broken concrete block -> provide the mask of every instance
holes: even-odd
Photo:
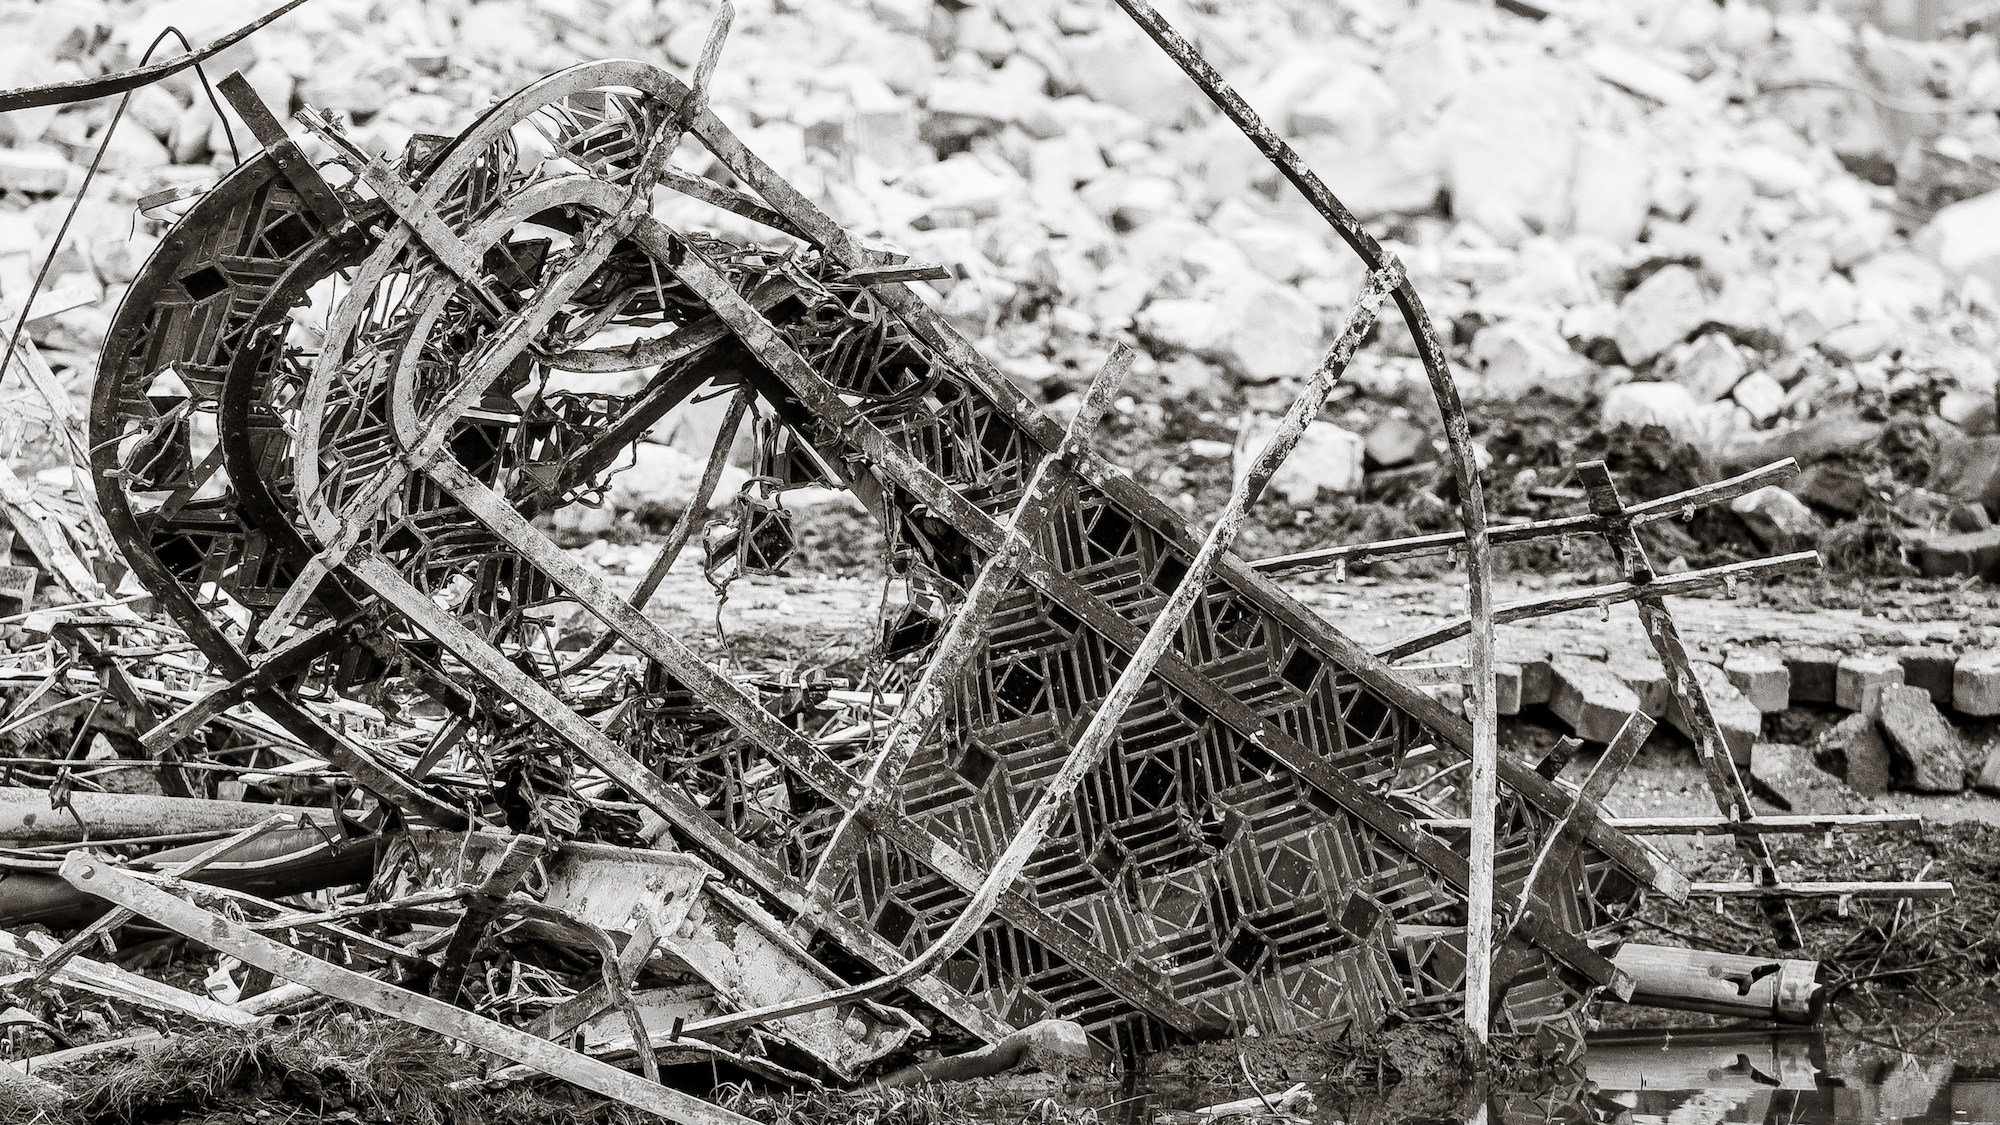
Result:
[[[1432,459],[1434,453],[1429,432],[1408,417],[1406,413],[1398,412],[1388,416],[1371,428],[1363,440],[1368,463],[1381,468],[1392,468]]]
[[[1749,413],[1754,423],[1760,427],[1767,426],[1783,411],[1788,396],[1784,387],[1773,376],[1758,370],[1749,374],[1737,383],[1730,394],[1733,401]]]
[[[1496,714],[1506,716],[1519,715],[1522,705],[1523,670],[1519,664],[1496,662],[1494,666],[1495,685],[1494,689]]]
[[[1079,85],[1092,101],[1114,105],[1156,126],[1173,127],[1206,104],[1198,87],[1188,81],[1167,55],[1152,50],[1136,31],[1120,28],[1065,43]]]
[[[1981,531],[1994,526],[1984,508],[1975,503],[1959,500],[1920,487],[1899,491],[1891,505],[1891,512],[1913,530],[1928,533],[1965,533]]]
[[[1578,139],[1575,171],[1571,186],[1572,228],[1576,233],[1596,235],[1621,246],[1635,242],[1642,235],[1649,208],[1653,173],[1645,147],[1608,130],[1592,130]]]
[[[1621,355],[1629,365],[1646,363],[1687,338],[1706,321],[1707,300],[1695,272],[1682,265],[1669,265],[1658,270],[1627,295],[1621,304],[1617,341]]]
[[[1550,657],[1545,651],[1530,657],[1524,657],[1518,662],[1521,669],[1521,701],[1524,706],[1538,706],[1547,705],[1551,697],[1555,682]]]
[[[1754,348],[1763,348],[1778,344],[1782,334],[1782,323],[1777,310],[1777,288],[1771,279],[1753,274],[1736,274],[1726,280],[1720,293],[1707,310],[1707,322],[1720,328],[1737,343]]]
[[[1873,359],[1891,346],[1899,332],[1895,325],[1881,320],[1864,320],[1833,329],[1817,342],[1817,347],[1831,358],[1847,364],[1861,363]]]
[[[1688,388],[1697,401],[1702,403],[1713,402],[1729,395],[1740,381],[1749,373],[1749,364],[1737,345],[1721,332],[1708,332],[1699,337],[1691,346],[1675,355],[1672,374],[1674,381]]]
[[[1512,400],[1538,389],[1561,398],[1581,402],[1591,390],[1591,370],[1588,361],[1571,350],[1562,336],[1550,328],[1511,321],[1484,327],[1473,337],[1472,354],[1486,378],[1482,387],[1488,396]]]
[[[1281,466],[1270,480],[1269,490],[1295,506],[1311,506],[1320,495],[1350,494],[1359,491],[1364,481],[1364,439],[1330,422],[1316,419],[1309,423],[1292,455]],[[1273,418],[1252,426],[1242,437],[1235,466],[1236,480],[1241,481],[1278,422]]]
[[[1941,707],[1950,705],[1953,693],[1954,671],[1959,658],[1948,649],[1926,646],[1905,646],[1895,654],[1903,669],[1903,682],[1907,685],[1921,687],[1929,693],[1934,703]]]
[[[1606,663],[1573,654],[1555,656],[1550,664],[1553,681],[1548,703],[1549,709],[1567,724],[1578,738],[1591,742],[1608,743],[1633,713],[1641,709],[1641,700]]]
[[[1914,247],[1956,278],[1976,276],[2000,290],[2000,192],[1992,192],[1954,203],[1940,210],[1912,239]]]
[[[1454,213],[1502,239],[1520,238],[1533,229],[1555,233],[1570,219],[1570,176],[1575,162],[1576,138],[1586,94],[1573,72],[1552,59],[1535,58],[1481,72],[1458,91],[1438,118]]]
[[[1721,667],[1703,662],[1695,662],[1692,669],[1733,761],[1740,766],[1749,766],[1753,748],[1762,733],[1762,713],[1733,686]],[[1667,709],[1667,718],[1679,731],[1691,739],[1697,736],[1686,720],[1678,701],[1674,699]]]
[[[2000,508],[2000,436],[1948,438],[1939,442],[1933,458],[1931,471],[1924,484],[1924,488],[1959,500],[1979,503],[1991,512]]]
[[[1853,655],[1841,659],[1837,666],[1833,703],[1845,709],[1873,715],[1880,692],[1884,687],[1903,684],[1903,667],[1892,657],[1881,655]]]
[[[1863,475],[1847,465],[1833,462],[1822,462],[1813,465],[1787,483],[1785,487],[1811,506],[1845,517],[1857,515],[1873,496]]]
[[[1612,654],[1606,663],[1615,675],[1638,697],[1640,710],[1649,717],[1656,719],[1664,715],[1671,696],[1666,670],[1660,660],[1649,652],[1621,651]]]
[[[1220,310],[1211,302],[1196,298],[1173,298],[1151,301],[1135,318],[1135,328],[1142,337],[1164,347],[1200,355],[1211,355],[1220,349],[1227,332]]]
[[[1853,714],[1821,734],[1817,758],[1823,767],[1843,779],[1849,788],[1864,796],[1879,796],[1888,790],[1890,752],[1876,722],[1864,715]]]
[[[1923,688],[1889,683],[1880,690],[1880,725],[1891,746],[1912,768],[1912,787],[1922,792],[1960,792],[1966,787],[1966,765],[1963,744],[1957,732],[1941,715]]]
[[[1733,686],[1762,713],[1782,711],[1790,707],[1791,691],[1791,674],[1786,664],[1774,653],[1760,651],[1739,653],[1728,657],[1723,666],[1725,674]]]
[[[1770,550],[1791,551],[1815,541],[1822,528],[1818,518],[1806,503],[1790,492],[1778,486],[1766,486],[1730,501],[1730,510],[1740,518],[1754,537]]]
[[[1986,753],[1983,763],[1973,781],[1973,786],[1982,792],[1994,795],[2000,795],[2000,747],[1994,747]]]
[[[1963,715],[1982,717],[2000,715],[2000,649],[1981,649],[1967,652],[1960,656],[1953,670],[1952,708]]]

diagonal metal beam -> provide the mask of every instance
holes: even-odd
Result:
[[[466,891],[465,904],[430,989],[431,995],[447,1003],[457,1004],[461,985],[475,953],[490,924],[503,913],[508,897],[547,847],[544,838],[531,835],[517,835],[510,838],[496,866],[478,886]]]
[[[679,234],[654,220],[641,223],[634,236],[641,246],[670,267],[817,416],[825,419],[858,447],[878,470],[920,500],[990,555],[1006,542],[999,522],[955,490],[841,398],[840,394],[803,360],[770,322],[750,308],[700,251]],[[1158,663],[1162,678],[1205,709],[1265,749],[1307,783],[1392,840],[1425,867],[1462,890],[1472,884],[1466,861],[1366,788],[1326,764],[1312,751],[1171,651]],[[1022,576],[1115,645],[1134,654],[1143,642],[1143,631],[1035,552],[1022,562]],[[1517,931],[1601,984],[1629,987],[1629,979],[1577,937],[1532,916],[1517,925]],[[1397,275],[1378,272],[1366,284],[1377,287]]]
[[[1118,735],[1121,722],[1204,596],[1216,563],[1231,546],[1259,495],[1295,448],[1373,323],[1389,277],[1371,277],[1349,314],[1344,330],[1232,494],[1197,554],[1156,615],[1108,693],[1098,701],[1085,728],[1014,833],[983,884],[948,930],[908,966],[885,978],[814,997],[700,1022],[695,1029],[720,1033],[798,1012],[878,996],[901,985],[910,975],[931,970],[963,946],[990,915],[1002,889],[1020,876],[1076,788],[1100,766]],[[993,559],[1011,558],[1026,540],[1018,526],[1009,526],[1007,544]],[[1080,427],[1073,424],[1067,448],[1075,445]],[[1093,394],[1108,394],[1101,378],[1092,387]],[[1052,455],[1041,467],[1044,471],[1056,459]],[[990,564],[980,577],[995,573]]]

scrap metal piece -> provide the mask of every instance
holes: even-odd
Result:
[[[1490,548],[1476,450],[1448,360],[1414,286],[1405,278],[1394,295],[1434,393],[1452,457],[1463,525],[1468,612],[1473,624],[1468,647],[1472,676],[1468,694],[1471,730],[1468,796],[1473,807],[1484,810],[1498,805],[1499,762],[1494,672]],[[1289,145],[1270,128],[1207,60],[1145,0],[1117,0],[1118,4],[1197,85],[1319,213],[1371,271],[1382,268],[1386,252]],[[1492,865],[1496,845],[1484,815],[1474,818],[1471,846],[1472,880],[1468,899],[1470,971],[1478,987],[1468,989],[1467,1025],[1477,1043],[1486,1043],[1490,1020],[1484,997],[1491,971]],[[1485,1065],[1481,1055],[1473,1065]]]
[[[472,1045],[537,1069],[628,1105],[689,1125],[751,1125],[749,1119],[671,1088],[646,1081],[607,1064],[568,1051],[544,1039],[470,1013],[446,1003],[337,966],[260,935],[237,922],[187,902],[120,871],[101,860],[74,852],[62,865],[61,875],[78,889],[96,895],[249,964],[347,1002]]]
[[[509,839],[501,857],[476,887],[467,890],[466,903],[431,986],[432,995],[448,1003],[458,1003],[460,988],[475,951],[485,937],[488,926],[503,913],[508,897],[543,852],[547,841],[531,835],[516,835]]]
[[[633,980],[652,952],[699,976],[723,1011],[761,1008],[788,997],[817,996],[843,983],[794,941],[767,911],[711,879],[714,869],[691,855],[570,842],[544,859],[548,874],[541,904],[626,941],[617,966],[625,981]],[[904,1011],[880,1005],[851,1004],[839,1009],[760,1023],[764,1032],[808,1053],[840,1078],[852,1079],[871,1063],[898,1050],[923,1027]],[[462,853],[466,878],[492,878],[508,844],[489,832],[462,837],[431,833],[412,842],[423,856],[449,870]],[[546,1039],[562,1035],[613,1005],[613,993],[599,983],[537,1019],[530,1030]]]
[[[46,985],[69,960],[136,917],[132,912],[119,907],[83,928],[41,961],[32,978],[36,986]],[[284,815],[270,817],[203,850],[192,858],[173,867],[168,875],[178,878],[196,873],[245,845],[277,829],[296,822],[296,818]]]
[[[1625,507],[1603,461],[1579,463],[1577,470],[1593,513],[1607,520],[1605,539],[1616,562],[1625,570],[1628,580],[1645,591],[1635,598],[1641,624],[1668,672],[1669,687],[1695,736],[1696,748],[1713,797],[1724,814],[1743,821],[1756,817],[1746,787],[1662,595],[1655,589],[1654,572],[1625,512]],[[1759,901],[1783,948],[1801,948],[1804,940],[1790,902],[1774,894]],[[1782,882],[1769,840],[1760,834],[1735,836],[1736,846],[1752,863],[1763,885],[1774,886]],[[1817,566],[1818,553],[1808,552]]]

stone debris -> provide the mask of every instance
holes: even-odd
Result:
[[[1879,796],[1888,790],[1890,779],[1890,751],[1876,722],[1863,715],[1855,714],[1847,716],[1822,734],[1820,746],[1821,761],[1829,771],[1843,778],[1849,787],[1863,796]]]
[[[1940,707],[1951,706],[1954,675],[1958,659],[1950,650],[1931,646],[1908,646],[1898,651],[1897,656],[1903,670],[1903,681],[1906,685],[1919,687],[1928,692],[1933,702]]]
[[[1577,655],[1562,655],[1549,662],[1553,677],[1547,707],[1580,738],[1590,742],[1609,743],[1631,714],[1641,709],[1640,697],[1604,662]]]
[[[1766,494],[1734,510],[1760,544],[1812,547],[1837,519],[1885,520],[1912,568],[1965,574],[1966,546],[1894,519],[1878,501],[1918,485],[2000,510],[1993,351],[2000,342],[2000,194],[1992,181],[1939,171],[2000,157],[2000,135],[1979,116],[1944,111],[1990,84],[1997,65],[1975,35],[1916,44],[1820,14],[1682,0],[1647,5],[1571,0],[1539,20],[1475,6],[1341,3],[1296,18],[1275,4],[1224,5],[1195,19],[1204,49],[1410,270],[1459,373],[1478,430],[1504,421],[1506,404],[1538,396],[1565,404],[1583,433],[1655,426],[1723,469],[1784,456],[1845,466],[1857,491],[1786,485],[1797,505]],[[1331,338],[1360,275],[1356,263],[1164,56],[1116,14],[1073,4],[874,0],[805,5],[744,2],[728,49],[758,66],[724,69],[713,100],[760,154],[849,228],[955,271],[933,286],[953,322],[1044,404],[1076,392],[1115,344],[1145,346],[1131,385],[1141,401],[1187,402],[1226,431],[1282,408]],[[352,0],[319,0],[228,51],[211,72],[239,69],[272,105],[307,103],[347,118],[356,144],[394,158],[413,135],[455,133],[500,92],[576,59],[655,54],[685,68],[697,57],[709,8],[696,0],[648,4],[587,0],[494,17],[459,0],[374,19]],[[31,326],[59,374],[86,381],[110,309],[163,226],[132,214],[138,197],[212,183],[247,134],[183,78],[137,92],[50,283],[88,282],[97,299]],[[1274,501],[1302,508],[1370,494],[1370,475],[1432,462],[1439,423],[1401,327],[1384,327],[1357,358],[1345,403],[1324,480],[1289,480]],[[0,301],[19,299],[115,103],[105,100],[12,114],[0,127]],[[15,6],[0,17],[27,81],[126,67],[171,7],[145,4],[116,20],[85,6]],[[1907,457],[1866,441],[1812,442],[1817,419],[1856,414],[1921,424],[1924,437]],[[684,506],[690,474],[647,466],[612,498],[615,518]],[[679,218],[740,230],[743,221],[706,207]]]
[[[2000,715],[2000,650],[1984,650],[1966,654],[1958,660],[1953,669],[1952,706],[1958,712],[1969,716],[1984,717]]]
[[[1785,663],[1771,652],[1756,651],[1735,654],[1728,658],[1722,667],[1730,683],[1762,714],[1786,710],[1791,704],[1791,674]]]
[[[1844,709],[1874,715],[1881,692],[1887,687],[1903,685],[1903,667],[1893,656],[1866,654],[1858,654],[1840,660],[1837,666],[1835,689],[1833,702]]]
[[[1906,685],[1892,684],[1882,688],[1880,699],[1880,725],[1894,751],[1910,767],[1912,787],[1921,792],[1959,792],[1965,788],[1967,767],[1963,743],[1957,732],[1941,715],[1925,689]]]

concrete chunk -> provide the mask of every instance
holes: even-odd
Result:
[[[1983,530],[1961,533],[1929,534],[1912,535],[1910,544],[1921,572],[1927,577],[1970,576],[1990,578],[2000,577],[2000,528],[1988,528]]]
[[[74,167],[57,151],[49,147],[0,149],[0,189],[26,194],[51,194],[63,191],[70,180]]]
[[[1730,503],[1731,511],[1739,517],[1759,541],[1769,549],[1789,551],[1814,540],[1821,529],[1818,520],[1806,503],[1790,492],[1778,486],[1766,486],[1736,499]]]
[[[1640,710],[1641,700],[1605,663],[1574,654],[1556,656],[1550,663],[1553,685],[1548,704],[1551,711],[1568,724],[1577,737],[1590,742],[1609,743],[1632,713]]]
[[[1837,665],[1834,704],[1847,710],[1870,714],[1875,714],[1877,698],[1882,688],[1903,683],[1902,665],[1892,657],[1881,655],[1856,655],[1841,659]]]
[[[1523,706],[1548,705],[1554,686],[1554,677],[1550,657],[1545,651],[1518,662],[1521,669],[1521,702]]]
[[[1509,663],[1496,663],[1494,667],[1495,677],[1495,708],[1497,714],[1505,716],[1518,715],[1522,706],[1523,671],[1520,665]]]
[[[1974,787],[1983,792],[2000,796],[2000,746],[1987,753],[1983,764],[1973,782]]]
[[[1876,722],[1864,715],[1852,714],[1821,734],[1817,760],[1821,766],[1845,781],[1849,788],[1864,796],[1879,796],[1888,789],[1890,753]]]
[[[1893,750],[1911,766],[1913,788],[1925,792],[1960,792],[1966,787],[1966,764],[1963,744],[1957,732],[1941,715],[1924,688],[1889,683],[1880,689],[1881,727]]]
[[[1621,302],[1617,341],[1620,353],[1628,364],[1641,365],[1689,337],[1704,322],[1708,303],[1695,272],[1682,265],[1667,265],[1651,275]]]
[[[1732,685],[1763,714],[1785,710],[1791,703],[1791,674],[1785,663],[1771,652],[1749,652],[1732,655],[1723,664],[1725,674]]]
[[[1960,714],[1982,717],[2000,715],[2000,650],[1986,649],[1967,652],[1958,659],[1953,671],[1952,706]]]

